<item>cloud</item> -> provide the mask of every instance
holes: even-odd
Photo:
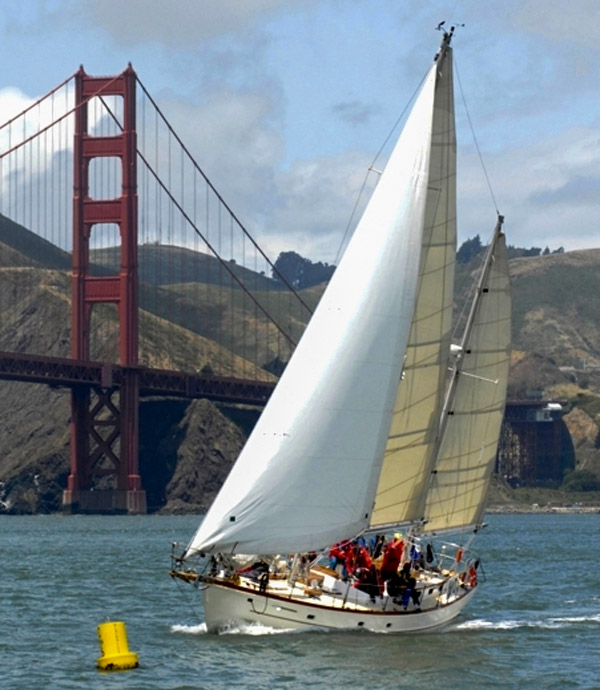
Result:
[[[380,109],[369,104],[356,100],[351,101],[339,102],[332,107],[332,112],[344,122],[351,125],[362,125],[368,122],[374,114],[376,114]]]
[[[533,138],[527,146],[513,148],[495,155],[487,162],[501,214],[506,214],[508,231],[507,235],[509,244],[525,247],[534,246],[556,248],[563,245],[568,250],[594,247],[598,245],[597,233],[600,225],[600,208],[597,203],[597,190],[600,185],[600,130],[589,128],[572,128],[553,137]],[[467,171],[464,188],[459,187],[459,224],[462,240],[480,234],[484,242],[493,228],[490,205],[490,194],[475,157],[471,156],[463,162]]]
[[[196,106],[173,97],[159,98],[160,106],[174,129],[204,173],[214,185],[238,217],[245,223],[263,215],[273,202],[274,172],[280,166],[284,153],[284,142],[275,125],[274,116],[273,95],[268,92],[253,91],[237,92],[224,86],[206,92],[204,101]],[[163,144],[161,150],[163,157],[167,149]],[[174,146],[172,150],[177,154],[178,146]]]
[[[0,124],[2,125],[30,106],[33,101],[30,97],[26,96],[20,89],[9,87],[0,90],[0,111],[2,115]]]
[[[534,202],[541,205],[561,205],[576,206],[586,205],[590,206],[597,203],[598,199],[598,192],[600,180],[600,175],[592,177],[575,174],[560,187],[554,190],[541,192],[537,197],[533,197]]]
[[[356,151],[296,162],[288,167],[281,165],[285,155],[285,142],[273,119],[273,93],[240,93],[223,88],[210,92],[200,107],[172,100],[161,102],[161,107],[206,174],[243,224],[273,261],[281,251],[293,250],[314,261],[334,262],[354,205],[368,168],[368,156]]]
[[[91,73],[110,73],[111,60],[121,66],[130,58],[170,122],[232,209],[274,259],[280,251],[293,249],[313,260],[333,261],[371,158],[383,134],[416,84],[414,78],[423,68],[423,41],[414,26],[431,30],[442,17],[434,7],[419,8],[416,24],[409,23],[408,10],[388,7],[373,12],[373,3],[358,2],[345,5],[342,22],[338,1],[306,0],[97,0],[30,3],[10,20],[20,25],[19,40],[39,65],[38,49],[46,51],[49,70],[60,57],[71,65],[75,54],[97,64]],[[501,17],[493,16],[479,3],[467,3],[475,16],[456,37],[456,55],[470,111],[501,212],[506,213],[511,244],[574,248],[597,245],[598,212],[593,197],[598,181],[598,131],[600,127],[595,70],[600,39],[596,0],[539,3],[528,0],[509,0]],[[459,159],[459,237],[490,234],[495,221],[495,207],[474,153],[461,148]],[[5,90],[0,93],[1,112],[9,114],[31,100],[19,90]],[[401,26],[402,41],[379,40]],[[20,73],[32,78],[39,70],[25,66]],[[466,130],[465,116],[459,116],[459,129]],[[480,30],[493,24],[494,34]],[[356,50],[359,42],[372,50]],[[469,138],[459,133],[460,146]],[[16,50],[6,43],[6,55]]]
[[[368,158],[360,152],[349,152],[340,155],[296,163],[288,171],[278,173],[275,181],[279,202],[270,215],[268,228],[263,240],[276,257],[280,252],[291,249],[314,261],[319,260],[335,264],[349,225],[352,231],[373,188],[374,174],[370,175],[366,190],[362,196],[358,214],[352,214],[368,170]]]
[[[542,4],[537,0],[526,0],[514,13],[513,17],[516,23],[528,32],[538,35],[546,39],[554,45],[558,43],[576,44],[584,48],[597,52],[600,40],[600,27],[597,0],[577,0],[573,2],[566,3],[561,0],[547,1]]]
[[[155,42],[179,48],[183,45],[197,44],[205,40],[243,29],[260,17],[273,12],[284,6],[287,8],[298,3],[287,0],[222,0],[134,0],[89,0],[83,4],[78,4],[80,14],[89,16],[95,24],[113,36],[117,42],[127,44],[143,42]]]

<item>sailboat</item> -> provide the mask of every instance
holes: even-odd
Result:
[[[456,233],[456,151],[451,40],[454,30],[444,31],[442,42],[393,151],[350,242],[276,388],[217,497],[184,551],[173,550],[171,575],[194,585],[203,593],[206,627],[211,633],[241,622],[283,629],[362,629],[378,632],[413,632],[437,629],[457,617],[485,579],[480,559],[472,550],[472,540],[483,525],[485,501],[494,465],[505,402],[510,353],[511,297],[502,215],[497,219],[460,340],[454,343],[452,335]],[[393,568],[384,575],[383,560],[395,546]]]

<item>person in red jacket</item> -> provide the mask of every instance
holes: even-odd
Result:
[[[348,575],[353,575],[357,569],[370,569],[373,565],[372,559],[368,552],[367,547],[356,540],[353,540],[353,542],[349,544],[345,566]]]
[[[396,574],[401,563],[404,549],[404,542],[400,533],[396,533],[393,538],[388,544],[385,549],[380,572],[382,581],[386,581]]]
[[[330,562],[329,566],[331,570],[336,570],[337,565],[344,564],[346,558],[346,554],[347,548],[345,543],[340,542],[333,545],[330,550],[329,553]]]
[[[377,598],[383,596],[383,584],[374,565],[372,564],[367,567],[357,567],[355,573],[356,581],[354,585],[357,589],[363,591],[369,595],[372,602],[375,603]]]

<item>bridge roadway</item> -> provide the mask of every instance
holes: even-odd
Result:
[[[213,401],[265,406],[277,382],[258,381],[194,373],[134,367],[139,374],[139,396],[156,396],[194,398],[205,398]],[[76,387],[82,385],[95,386],[106,389],[121,387],[125,372],[132,369],[109,363],[78,361],[71,359],[0,352],[0,380],[12,380],[45,384],[54,387]],[[511,422],[526,421],[532,410],[542,410],[550,401],[513,401],[506,403],[505,420]]]
[[[139,377],[139,396],[157,396],[195,398],[205,398],[213,401],[265,406],[276,382],[264,382],[202,374],[136,367]],[[124,378],[124,374],[132,369],[109,363],[88,362],[51,357],[0,352],[0,380],[12,380],[46,384],[53,387],[62,387],[95,386],[106,389],[119,388]]]

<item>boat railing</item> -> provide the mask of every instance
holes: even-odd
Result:
[[[439,541],[435,543],[415,537],[411,543],[417,546],[418,557],[415,563],[424,571],[438,572],[444,577],[458,577],[459,581],[474,584],[485,580],[480,557],[473,551],[460,544],[447,541]]]
[[[296,590],[309,597],[314,596],[318,598],[323,594],[329,595],[328,605],[333,607],[360,606],[365,604],[365,590],[358,587],[353,577],[343,577],[341,573],[330,569],[324,554],[297,554],[294,559],[273,558],[269,563],[263,562],[269,569],[264,576],[260,577],[263,571],[255,573],[251,566],[239,568],[239,564],[222,554],[193,557],[194,564],[182,559],[177,544],[173,544],[171,556],[172,566],[170,575],[198,586],[202,584],[226,580],[235,585],[241,584],[240,576],[244,576],[244,586],[266,591],[266,583],[279,580],[287,582],[287,588],[281,589],[280,595],[294,597]],[[464,587],[470,589],[485,580],[479,557],[472,551],[459,544],[438,541],[434,543],[414,536],[406,540],[402,563],[411,562],[411,570],[416,579],[416,590],[424,592],[434,587],[441,593],[449,588],[452,583],[454,588]],[[276,594],[280,588],[275,586]]]

